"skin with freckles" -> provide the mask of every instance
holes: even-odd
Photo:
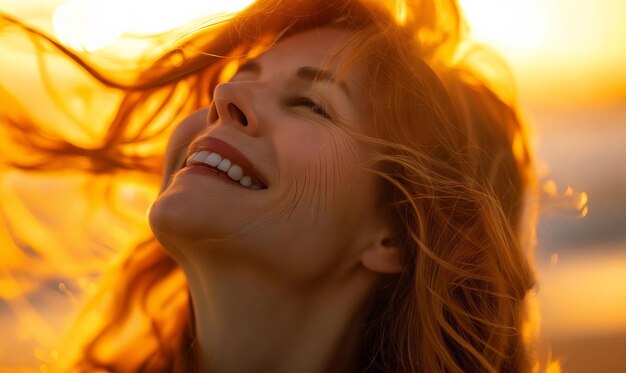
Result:
[[[307,71],[323,68],[332,74],[342,60],[341,48],[351,35],[349,31],[326,27],[302,32],[285,38],[256,58],[227,82],[217,86],[211,108],[194,113],[176,129],[168,146],[166,169],[174,174],[165,180],[162,192],[151,208],[150,223],[156,237],[180,264],[189,282],[204,369],[217,372],[248,372],[253,371],[298,372],[344,371],[353,365],[358,341],[358,324],[366,302],[378,278],[384,273],[396,273],[402,271],[397,248],[386,245],[392,230],[381,211],[379,179],[361,167],[373,153],[334,122],[340,120],[360,131],[368,130],[367,102],[362,89],[363,73],[355,69],[341,76],[345,88],[326,79],[312,80]],[[194,172],[183,164],[188,144],[194,139],[207,136],[222,140],[240,151],[250,160],[268,183],[264,190],[245,189],[212,175]]]

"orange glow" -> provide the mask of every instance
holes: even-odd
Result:
[[[406,20],[407,14],[406,2],[402,1],[397,4],[396,15],[395,15],[397,19],[399,24],[405,24]]]
[[[555,197],[557,194],[557,190],[556,183],[552,180],[550,180],[545,183],[544,184],[543,188],[545,193],[549,196],[551,197]]]
[[[588,212],[588,208],[587,204],[589,199],[586,192],[577,193],[571,186],[567,186],[563,193],[559,194],[557,185],[554,180],[548,180],[543,185],[543,190],[545,197],[542,202],[544,214],[556,214],[566,216],[575,213],[577,218],[584,218]]]
[[[548,31],[548,20],[547,5],[545,1],[537,0],[511,0],[489,1],[461,0],[459,2],[470,24],[472,35],[476,39],[489,44],[503,51],[514,51],[519,53],[539,48],[546,42],[546,35]]]
[[[104,2],[96,0],[68,0],[63,3],[55,10],[53,18],[54,29],[57,36],[61,41],[75,49],[93,51],[106,47],[115,42],[124,35],[151,35],[165,32],[210,15],[214,17],[218,15],[227,16],[244,8],[250,4],[253,0],[231,0],[227,2],[204,1],[198,0],[183,0],[164,2],[157,2],[146,0],[135,0],[131,1],[111,0]]]
[[[547,358],[548,364],[545,373],[561,373],[561,365],[559,361],[557,360],[552,360],[552,355],[551,350],[548,355],[548,360]]]
[[[626,2],[622,0],[599,0],[595,1],[577,0],[511,0],[489,1],[459,0],[469,24],[472,37],[494,48],[503,54],[513,67],[518,83],[527,102],[555,105],[605,102],[618,100],[626,96],[626,72],[623,68],[626,58],[626,25],[623,21],[623,16],[626,12]]]
[[[550,258],[550,264],[552,265],[556,265],[558,262],[558,253],[553,253]]]
[[[521,134],[517,133],[516,133],[513,140],[512,145],[512,147],[513,153],[516,159],[521,160],[525,159],[526,157],[526,149],[524,143],[524,139],[523,139]]]
[[[109,263],[114,254],[113,248],[130,248],[146,230],[145,219],[150,203],[158,193],[155,180],[128,173],[117,174],[115,183],[105,176],[88,177],[77,172],[30,175],[15,172],[0,174],[0,212],[5,213],[0,224],[0,299],[6,300],[12,318],[0,319],[2,330],[13,337],[0,342],[0,372],[4,363],[37,368],[11,368],[11,371],[47,372],[49,364],[60,357],[54,348],[67,319],[73,315],[81,297],[94,291],[98,273]],[[621,17],[626,13],[626,0],[584,0],[508,0],[492,1],[460,0],[475,39],[491,45],[511,62],[525,102],[562,106],[622,100],[626,97],[626,27]],[[531,322],[541,323],[549,336],[626,330],[626,259],[622,254],[578,256],[559,251],[550,254],[549,265],[541,271],[541,313],[535,312]],[[64,44],[78,50],[97,52],[123,43],[125,38],[157,34],[217,13],[226,16],[247,6],[252,0],[206,1],[181,0],[165,2],[142,0],[54,0],[56,8],[50,18],[54,33]],[[44,96],[46,84],[27,73],[37,71],[34,59],[8,60],[0,54],[0,80],[15,85],[15,91],[37,103],[40,116],[59,124],[53,128],[77,145],[96,146],[94,140],[102,137],[113,106],[95,107],[105,99],[114,104],[119,97],[108,91],[94,91],[88,82],[76,82],[72,72],[59,73],[52,62],[49,68],[57,82],[66,79],[75,90],[56,92],[63,97],[77,96],[79,100],[52,101]],[[552,179],[543,184],[542,206],[545,213],[580,218],[587,217],[589,196],[569,186],[563,191]],[[68,118],[68,112],[97,113],[89,128],[77,126],[84,118]],[[52,294],[45,310],[34,306],[33,296],[46,292]],[[520,158],[525,154],[520,137],[513,140],[513,153]],[[548,359],[547,373],[561,372],[560,362]],[[20,66],[12,77],[3,72],[3,63]],[[22,0],[0,1],[3,7],[25,7]],[[406,7],[402,2],[396,12],[401,23],[406,17]],[[233,62],[222,73],[221,79],[233,74],[237,67]],[[75,198],[91,202],[88,206],[63,203]],[[20,343],[30,346],[24,355],[13,346]],[[30,247],[46,247],[46,252],[32,253]],[[63,238],[49,232],[69,232]],[[100,316],[93,314],[91,320],[96,326]],[[15,237],[28,237],[28,241],[18,242]],[[142,154],[146,149],[136,147],[135,152]],[[183,299],[175,298],[172,303],[181,303]],[[164,147],[162,143],[147,146]],[[29,20],[28,12],[21,19]],[[155,304],[161,299],[149,299]]]
[[[588,201],[588,197],[587,193],[583,192],[582,192],[579,198],[577,209],[580,210],[586,209],[587,206],[586,205]]]
[[[231,79],[235,74],[236,73],[239,66],[239,62],[237,60],[233,60],[226,64],[226,65],[221,72],[220,75],[219,79],[222,81],[226,81]]]
[[[625,246],[618,246],[600,251],[598,247],[594,253],[575,253],[559,255],[559,264],[555,266],[551,265],[541,269],[541,289],[539,293],[542,315],[542,329],[550,335],[564,336],[605,333],[626,333],[626,319],[625,315],[626,305],[626,255]]]

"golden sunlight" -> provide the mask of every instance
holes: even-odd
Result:
[[[459,0],[470,29],[470,34],[473,39],[491,46],[503,55],[512,66],[520,88],[528,101],[555,104],[561,106],[565,103],[576,105],[583,103],[594,103],[619,99],[626,93],[626,71],[622,68],[626,62],[626,25],[623,21],[623,16],[626,12],[626,1],[620,0]]]
[[[489,44],[509,57],[521,58],[525,60],[535,58],[539,55],[564,58],[574,56],[581,57],[591,51],[595,52],[593,59],[587,58],[587,63],[596,63],[603,57],[626,56],[626,52],[621,48],[626,40],[626,27],[621,21],[626,11],[626,3],[621,0],[599,0],[595,2],[580,0],[490,0],[459,0],[470,27],[471,34],[474,39]],[[575,65],[586,62],[579,60],[569,60]]]
[[[162,2],[156,2],[148,0],[110,0],[106,2],[94,0],[68,0],[58,6],[54,13],[53,20],[54,31],[59,39],[65,44],[79,50],[95,51],[111,44],[124,35],[151,35],[167,31],[209,15],[227,15],[238,11],[250,4],[252,0],[232,0],[225,2],[194,0],[182,0]]]
[[[626,60],[626,30],[620,15],[626,14],[626,2],[619,0],[600,0],[593,2],[581,0],[459,0],[470,28],[470,37],[492,47],[503,55],[512,67],[526,101],[561,105],[566,102],[571,104],[596,102],[619,99],[626,91],[626,73],[622,68]],[[163,1],[155,2],[147,0],[112,0],[105,2],[94,0],[61,0],[53,15],[53,32],[65,44],[77,50],[95,51],[114,44],[125,36],[153,35],[181,26],[210,15],[227,17],[249,5],[253,0],[233,0],[225,2],[194,0]],[[398,14],[401,20],[404,13],[400,2]],[[565,83],[570,88],[565,91],[561,89]]]
[[[546,334],[567,337],[574,335],[585,335],[618,333],[626,331],[626,318],[623,313],[626,308],[626,252],[618,245],[614,245],[618,247],[597,247],[591,252],[564,252],[551,259],[549,265],[541,267],[541,290],[539,294],[542,310],[542,328]]]
[[[492,1],[460,0],[459,2],[464,10],[465,16],[470,25],[472,35],[476,39],[489,44],[500,50],[515,51],[521,51],[539,48],[545,43],[548,26],[547,9],[546,2],[541,0],[508,0]]]
[[[608,148],[620,143],[626,92],[626,0],[458,0],[470,30],[470,37],[500,53],[511,67],[519,92],[521,106],[536,110],[527,119],[538,124],[547,154],[558,154],[548,164],[539,155],[540,190],[541,218],[551,222],[538,235],[546,255],[539,262],[540,292],[529,301],[536,302],[537,310],[529,309],[532,323],[537,323],[548,340],[573,340],[613,334],[626,335],[626,249],[624,242],[609,241],[609,235],[599,244],[582,242],[578,251],[558,247],[558,221],[597,222],[598,238],[602,234],[601,223],[622,214],[619,198],[605,204],[618,206],[612,210],[602,204],[601,193],[591,188],[604,182],[607,195],[620,188],[620,167],[608,167],[621,163],[623,153]],[[146,214],[159,189],[152,177],[128,171],[113,175],[88,175],[82,171],[49,174],[12,171],[0,175],[0,245],[0,329],[5,337],[0,340],[0,373],[12,365],[26,367],[23,372],[46,372],[60,354],[54,348],[77,308],[81,295],[96,292],[98,275],[109,263],[115,251],[134,247],[138,240],[148,235]],[[0,10],[50,34],[67,46],[90,58],[111,52],[114,57],[141,53],[145,39],[206,19],[225,19],[251,4],[254,0],[0,0]],[[32,118],[56,124],[49,131],[84,149],[96,148],[106,132],[120,100],[117,90],[103,89],[76,67],[67,68],[66,61],[51,59],[43,66],[23,39],[7,39],[19,46],[12,55],[0,52],[0,81],[28,107],[37,107]],[[572,120],[586,107],[620,105],[615,114],[589,110],[593,126]],[[543,373],[558,373],[568,361],[559,361],[564,354],[555,350],[554,360],[549,354]],[[576,166],[566,173],[571,154],[582,154],[603,167]],[[522,137],[513,140],[512,150],[519,159],[527,156]],[[561,175],[588,174],[592,183],[582,185]],[[224,68],[219,80],[226,80],[236,72],[237,61]],[[406,0],[394,10],[401,23],[407,17]],[[164,147],[165,136],[146,146]],[[0,144],[1,152],[10,152],[8,139]],[[600,220],[602,207],[611,214],[605,221]],[[90,113],[89,126],[82,126],[84,113]],[[601,149],[604,155],[591,154],[587,149]],[[89,203],[66,204],[75,199]],[[254,49],[249,56],[254,56],[264,49]],[[548,165],[554,166],[555,174],[548,173]],[[65,235],[55,235],[50,232],[72,232]],[[28,237],[17,245],[16,237]],[[93,323],[99,322],[99,315],[93,314]],[[0,106],[15,105],[2,100]],[[133,148],[141,156],[144,148]],[[562,134],[573,140],[561,141]],[[619,361],[626,364],[621,351]]]

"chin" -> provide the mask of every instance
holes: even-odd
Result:
[[[154,235],[164,248],[174,255],[175,247],[179,247],[177,238],[188,236],[181,230],[190,228],[188,227],[184,228],[185,225],[180,223],[186,220],[181,213],[184,209],[183,205],[167,195],[167,191],[165,194],[160,194],[150,207],[148,214],[148,221],[151,229]]]
[[[161,194],[160,194],[150,207],[148,214],[149,225],[154,235],[164,248],[173,255],[177,255],[179,250],[192,250],[196,246],[201,245],[205,250],[211,246],[211,241],[219,242],[219,246],[224,249],[236,246],[237,241],[241,239],[242,230],[241,223],[244,217],[231,213],[235,211],[242,211],[238,208],[221,208],[220,204],[225,203],[224,199],[219,200],[203,198],[192,193],[188,189],[171,186]]]
[[[176,247],[185,246],[190,242],[203,236],[211,236],[217,234],[208,223],[215,220],[207,216],[206,210],[195,201],[185,196],[167,189],[165,192],[158,196],[149,209],[148,218],[149,224],[153,233],[166,250],[173,251]]]

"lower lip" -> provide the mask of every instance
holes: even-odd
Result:
[[[222,173],[215,170],[215,169],[202,166],[197,166],[191,165],[193,166],[188,166],[184,169],[188,170],[187,172],[198,174],[207,175],[214,177],[228,183],[229,184],[238,186],[247,190],[255,190],[244,186],[238,182],[231,179],[226,175]]]

